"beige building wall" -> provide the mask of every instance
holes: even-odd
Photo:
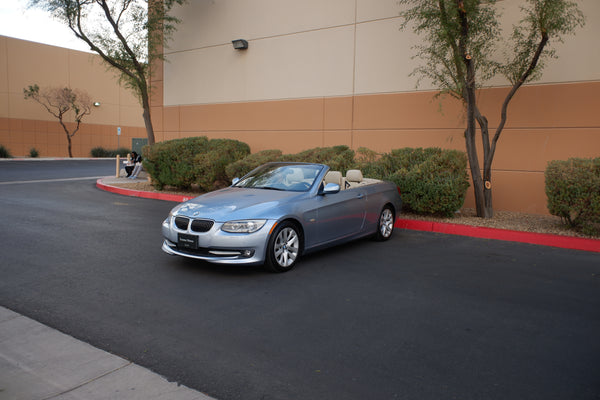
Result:
[[[155,82],[160,88],[152,101],[158,141],[200,135],[238,139],[249,143],[253,151],[277,148],[289,153],[313,147],[345,144],[356,150],[362,146],[383,152],[402,147],[438,147],[464,150],[464,117],[460,104],[453,100],[436,100],[434,88],[425,80],[417,88],[417,78],[410,74],[418,64],[412,48],[420,39],[409,30],[401,30],[400,9],[394,0],[254,0],[202,1],[190,2],[175,12],[182,22],[171,45],[165,52],[168,62],[158,66]],[[576,0],[586,16],[586,26],[565,39],[565,44],[555,43],[558,59],[550,60],[541,80],[522,88],[510,106],[508,123],[497,147],[493,177],[494,205],[496,209],[547,214],[543,172],[549,160],[573,157],[600,157],[600,151],[600,52],[595,44],[600,34],[600,3],[596,0]],[[497,77],[491,84],[494,88],[479,92],[479,103],[493,130],[498,122],[500,104],[508,89],[506,80]],[[505,31],[516,22],[522,0],[499,0]],[[234,51],[231,39],[248,39],[249,50]],[[465,206],[473,206],[471,193]]]
[[[102,147],[106,149],[116,149],[119,145],[123,147],[131,147],[131,138],[142,138],[146,137],[141,108],[136,98],[127,90],[120,87],[114,74],[106,69],[97,55],[83,52],[0,36],[0,143],[9,149],[14,156],[28,155],[31,148],[37,149],[41,156],[68,156],[66,135],[55,118],[51,115],[36,101],[24,99],[23,89],[36,83],[41,87],[69,87],[86,91],[101,106],[92,108],[92,113],[84,118],[81,128],[72,139],[74,157],[90,157],[90,150],[95,147]],[[122,136],[117,138],[117,127],[121,127]]]
[[[414,92],[417,88],[417,77],[410,75],[420,61],[412,58],[414,45],[419,44],[419,38],[409,29],[401,30],[400,7],[392,0],[309,0],[301,2],[286,0],[230,0],[226,1],[195,1],[175,10],[182,22],[166,54],[169,60],[164,67],[164,105],[201,104],[357,95],[380,93]],[[587,17],[586,26],[574,36],[567,36],[564,44],[550,43],[556,48],[558,58],[548,63],[540,84],[600,80],[600,51],[594,51],[597,35],[600,30],[600,2],[593,0],[579,0],[580,7]],[[503,0],[498,3],[502,12],[504,29],[507,34],[512,24],[517,23],[522,0]],[[248,51],[234,51],[230,41],[241,37],[249,41],[250,47]],[[500,77],[492,82],[492,86],[505,86],[508,82]],[[417,90],[434,90],[429,82],[423,81]]]

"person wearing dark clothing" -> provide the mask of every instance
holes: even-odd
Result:
[[[129,165],[125,166],[125,169],[127,173],[127,177],[130,178],[134,172],[134,171],[139,163],[140,166],[137,171],[138,173],[141,168],[142,157],[139,155],[134,151],[132,151],[131,154],[131,159]],[[134,175],[137,176],[137,174]]]

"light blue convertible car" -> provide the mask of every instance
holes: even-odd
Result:
[[[240,179],[236,179],[230,187],[205,194],[176,206],[162,224],[163,244],[162,249],[169,254],[199,259],[215,263],[242,264],[264,264],[270,271],[283,272],[292,269],[302,254],[368,236],[382,241],[390,238],[393,232],[396,216],[401,210],[401,196],[396,186],[391,183],[373,179],[364,178],[359,170],[348,170],[345,177],[338,171],[330,171],[328,166],[321,164],[278,162],[262,165]]]

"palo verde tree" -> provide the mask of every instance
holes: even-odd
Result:
[[[461,101],[466,112],[465,140],[474,190],[478,217],[492,218],[493,214],[491,185],[492,177],[492,164],[498,141],[507,121],[509,103],[523,84],[539,78],[546,61],[556,56],[553,44],[562,42],[563,36],[573,33],[577,27],[583,26],[584,18],[575,1],[561,0],[524,0],[521,9],[522,19],[513,29],[512,34],[505,39],[500,29],[497,0],[398,0],[399,4],[408,6],[400,15],[404,19],[403,28],[410,26],[422,39],[422,44],[417,46],[415,58],[422,60],[422,64],[412,72],[422,78],[429,79],[440,91],[438,95],[449,95]],[[477,102],[477,91],[496,74],[502,74],[511,85],[499,110],[500,120],[491,137],[487,118],[481,114]],[[477,126],[480,130],[483,147],[483,175],[479,164],[476,143]]]
[[[174,32],[177,19],[169,15],[169,11],[177,4],[182,4],[186,0],[30,0],[30,5],[47,10],[56,18],[66,24],[77,37],[82,40],[110,66],[118,72],[120,81],[135,92],[143,108],[143,116],[149,145],[153,145],[155,140],[150,111],[150,66],[156,60],[163,58],[163,48]]]
[[[72,138],[78,131],[82,122],[83,118],[91,113],[92,102],[90,96],[84,91],[76,89],[55,87],[40,89],[38,85],[34,84],[24,89],[24,95],[25,99],[32,99],[40,104],[52,115],[57,118],[65,133],[68,143],[68,154],[72,159]],[[71,131],[67,125],[67,120],[72,113],[74,126]]]

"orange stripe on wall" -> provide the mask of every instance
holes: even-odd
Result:
[[[381,152],[403,147],[437,147],[464,150],[464,114],[460,102],[451,98],[435,99],[432,92],[401,93],[257,102],[163,107],[162,117],[164,129],[156,135],[159,140],[192,136],[207,136],[211,138],[231,138],[247,142],[254,151],[277,148],[288,154],[315,147],[345,144],[354,149],[365,147]],[[518,211],[547,214],[543,174],[548,161],[573,157],[600,157],[600,95],[600,82],[564,84],[529,86],[521,88],[508,109],[508,122],[499,140],[495,158],[493,175],[494,207],[499,210]],[[509,88],[484,89],[478,93],[478,103],[483,114],[488,117],[492,134],[499,120],[500,106]],[[467,199],[467,206],[472,206],[472,193]],[[478,148],[481,153],[481,139]]]
[[[0,122],[0,143],[10,150],[12,156],[28,156],[32,148],[36,149],[41,157],[68,157],[68,145],[66,135],[58,122],[9,118],[2,118]],[[83,124],[78,132],[72,138],[72,152],[74,157],[89,157],[93,148],[100,147],[110,150],[120,147],[131,148],[131,138],[147,138],[145,127],[121,127],[121,137],[117,137],[117,127],[111,125]]]

